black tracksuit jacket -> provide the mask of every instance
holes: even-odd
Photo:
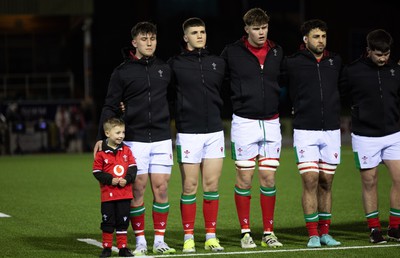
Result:
[[[325,50],[322,58],[319,63],[312,53],[308,49],[303,49],[292,55],[285,58],[282,67],[282,85],[287,85],[293,108],[293,128],[305,130],[335,130],[340,128],[340,109],[339,78],[342,66],[342,60],[339,55]]]
[[[342,94],[350,96],[351,102],[352,128],[353,133],[360,136],[379,137],[395,133],[400,131],[400,126],[399,122],[400,118],[400,66],[392,61],[381,67],[372,62],[370,58],[362,57],[344,68],[340,83]]]
[[[269,119],[277,116],[279,103],[280,87],[278,83],[280,74],[280,68],[283,57],[283,52],[280,46],[271,41],[267,40],[270,48],[262,68],[261,68],[257,57],[246,48],[243,39],[226,46],[221,55],[225,60],[227,64],[227,73],[230,79],[231,99],[234,114],[244,118],[255,119]]]
[[[134,57],[133,49],[125,49],[123,53],[125,60],[122,64],[115,68],[112,74],[109,82],[108,89],[101,115],[97,139],[104,139],[103,126],[103,122],[110,117],[120,115],[120,102],[124,101],[125,109],[123,116],[125,123],[125,141],[152,142],[171,139],[169,107],[167,97],[167,91],[171,78],[171,70],[168,64],[155,57],[136,59]]]
[[[173,72],[172,82],[175,92],[175,122],[178,133],[210,133],[223,130],[221,112],[223,101],[220,94],[225,70],[225,62],[221,57],[212,55],[205,49],[198,49],[191,51],[184,49],[181,54],[171,58],[168,62]]]

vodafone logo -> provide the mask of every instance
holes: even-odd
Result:
[[[113,170],[113,173],[117,176],[122,176],[124,173],[124,167],[120,165],[116,165]]]

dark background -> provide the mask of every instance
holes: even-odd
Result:
[[[242,16],[247,10],[254,7],[261,7],[271,17],[268,38],[282,46],[286,54],[290,54],[296,51],[301,42],[299,27],[304,20],[316,18],[324,20],[328,25],[328,42],[327,49],[339,53],[346,63],[359,57],[365,51],[365,36],[371,29],[382,28],[392,34],[395,44],[392,49],[392,57],[398,60],[399,56],[400,35],[398,18],[399,12],[393,5],[393,1],[376,1],[368,0],[357,2],[339,0],[335,1],[316,1],[312,0],[294,1],[283,0],[279,1],[243,0],[157,0],[137,1],[115,0],[111,1],[94,1],[94,11],[92,31],[93,39],[92,45],[93,55],[93,96],[99,113],[104,100],[108,82],[111,72],[123,60],[119,49],[130,45],[131,40],[130,31],[133,25],[140,21],[150,21],[157,24],[158,32],[158,42],[156,55],[164,60],[178,53],[182,35],[181,25],[184,20],[193,16],[202,18],[206,24],[208,49],[215,54],[220,54],[225,45],[238,39],[244,35]],[[224,112],[224,116],[229,116],[229,106]]]
[[[294,53],[302,42],[299,27],[306,20],[318,18],[328,22],[328,50],[339,53],[346,64],[357,58],[365,52],[366,36],[369,31],[379,28],[387,30],[393,36],[392,58],[397,62],[400,57],[400,32],[398,25],[399,9],[394,7],[393,0],[337,1],[293,0],[107,0],[0,0],[0,153],[18,153],[34,151],[74,151],[62,146],[62,138],[72,138],[63,134],[62,126],[55,126],[55,114],[63,107],[70,111],[74,123],[69,124],[80,130],[72,136],[84,142],[84,151],[91,151],[98,128],[98,120],[104,101],[111,73],[122,61],[121,49],[131,45],[130,29],[139,21],[153,21],[158,27],[158,41],[156,55],[164,60],[179,53],[182,40],[182,21],[195,16],[205,20],[207,33],[207,48],[218,56],[226,45],[239,39],[245,34],[242,17],[250,8],[257,7],[264,9],[270,17],[268,38],[283,47],[286,55]],[[287,99],[285,88],[283,86],[280,107],[280,116],[288,119],[282,119],[282,129],[286,139],[290,138],[290,122],[291,106]],[[231,105],[229,97],[229,85],[225,83],[222,94],[224,100],[223,119],[231,119]],[[35,125],[45,121],[48,125],[46,138],[42,137],[43,131]],[[27,133],[21,131],[9,133],[14,124],[23,125]],[[346,118],[343,123],[348,127],[348,108],[342,108],[342,117]],[[23,146],[28,146],[28,139],[32,148],[19,150],[18,141],[24,142]],[[32,140],[32,130],[37,135],[36,140]],[[41,143],[41,139],[48,139],[48,144]]]

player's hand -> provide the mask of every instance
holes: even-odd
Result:
[[[98,140],[100,141],[97,141],[93,149],[93,155],[95,159],[95,157],[97,152],[102,150],[102,140]]]
[[[112,184],[113,186],[117,186],[119,184],[120,178],[113,178],[112,180]]]
[[[127,182],[127,180],[123,178],[120,178],[119,182],[119,186],[121,187],[125,187]]]
[[[123,114],[125,111],[125,106],[123,102],[120,102],[120,109]]]

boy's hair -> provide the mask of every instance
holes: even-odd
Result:
[[[125,126],[125,122],[122,119],[114,117],[112,117],[105,120],[105,122],[103,124],[103,130],[105,131],[109,131],[116,126]]]
[[[244,20],[245,25],[250,26],[255,25],[259,25],[268,24],[270,18],[265,11],[259,8],[252,8],[245,13],[243,17],[243,22]]]
[[[384,30],[382,29],[378,29],[370,32],[368,34],[366,38],[367,42],[367,47],[372,51],[376,50],[384,52],[388,52],[390,49],[393,42],[393,40],[390,34]]]
[[[131,35],[133,40],[137,35],[142,34],[152,34],[157,35],[157,29],[156,25],[150,22],[140,22],[133,26],[133,27],[131,30]]]
[[[315,29],[319,29],[322,31],[327,32],[328,28],[326,23],[323,21],[319,19],[314,19],[306,21],[301,25],[300,29],[302,36],[307,36],[310,32],[311,30]]]
[[[203,20],[199,18],[195,17],[193,17],[184,21],[182,25],[183,32],[185,33],[186,29],[188,29],[190,27],[194,27],[201,26],[205,27],[205,24]]]

